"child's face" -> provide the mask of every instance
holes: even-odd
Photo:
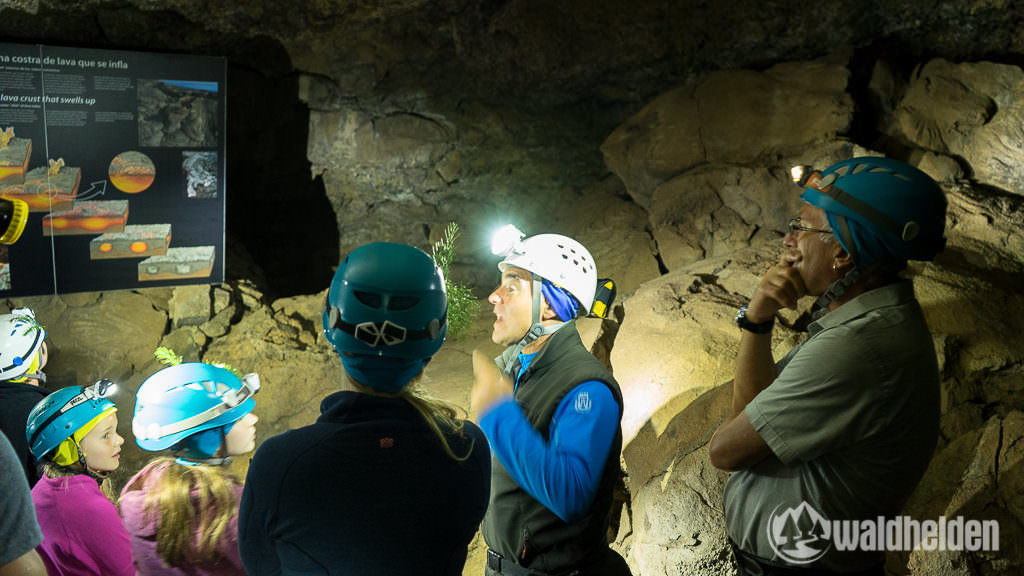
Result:
[[[252,412],[250,412],[237,421],[225,437],[225,450],[227,456],[236,456],[248,453],[255,448],[255,430],[254,426],[258,419]]]
[[[116,433],[117,421],[116,411],[99,422],[80,442],[80,447],[89,468],[101,472],[108,472],[118,469],[121,449],[124,439]]]

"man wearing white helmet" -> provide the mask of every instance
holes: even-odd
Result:
[[[34,458],[29,451],[24,432],[28,415],[34,407],[49,391],[39,385],[46,382],[42,370],[47,363],[46,332],[36,321],[32,309],[25,308],[12,310],[9,314],[0,314],[0,428],[8,437],[23,467],[30,486],[34,485],[39,478]]]
[[[630,574],[624,560],[606,545],[613,490],[620,468],[622,395],[614,378],[584,347],[575,326],[575,317],[586,315],[593,305],[597,282],[596,268],[589,251],[573,239],[548,233],[525,239],[517,231],[507,243],[491,245],[495,254],[503,254],[501,284],[487,299],[494,307],[493,342],[508,346],[494,364],[479,351],[474,353],[475,380],[471,402],[493,451],[490,503],[482,527],[488,550],[486,575],[533,576],[572,574],[583,576]]]

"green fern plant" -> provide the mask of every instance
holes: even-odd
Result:
[[[168,366],[174,366],[183,363],[183,357],[175,353],[173,349],[161,346],[155,349],[154,356],[162,363]],[[211,361],[207,363],[227,370],[240,377],[243,375],[229,364],[219,362]]]
[[[154,352],[154,356],[162,363],[168,366],[174,366],[183,362],[183,357],[176,354],[171,348],[160,346]]]
[[[434,261],[443,272],[446,284],[448,304],[448,337],[454,339],[461,337],[472,325],[479,313],[479,304],[469,288],[451,280],[450,267],[455,258],[455,244],[460,235],[459,226],[454,222],[450,222],[445,228],[442,238],[432,246],[432,250]]]

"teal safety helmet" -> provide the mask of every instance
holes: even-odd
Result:
[[[64,441],[95,418],[115,407],[114,403],[105,397],[115,389],[111,380],[100,380],[90,387],[72,386],[62,388],[48,395],[39,402],[28,415],[26,427],[26,436],[30,451],[37,460],[49,459],[48,455]]]
[[[386,392],[397,392],[409,382],[441,347],[447,332],[447,293],[443,274],[431,256],[419,249],[405,244],[378,242],[361,246],[352,251],[338,266],[327,294],[322,320],[326,338],[340,357],[347,372],[361,384]]]
[[[945,195],[936,182],[922,171],[901,161],[882,157],[857,157],[837,163],[820,173],[811,173],[801,199],[825,211],[828,222],[842,246],[852,257],[861,271],[872,267],[885,274],[894,274],[904,268],[908,260],[931,261],[945,246],[944,232],[947,202]]]
[[[212,457],[223,442],[223,436],[232,425],[254,409],[255,403],[253,397],[260,388],[257,374],[249,374],[241,378],[225,368],[203,363],[182,363],[162,369],[145,380],[137,392],[132,427],[136,442],[143,450],[156,451],[172,448],[185,451],[188,458],[205,459]]]

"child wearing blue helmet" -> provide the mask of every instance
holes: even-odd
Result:
[[[130,536],[138,576],[159,576],[244,575],[237,547],[237,515],[241,486],[224,471],[232,457],[251,452],[255,445],[254,395],[259,389],[259,378],[253,373],[240,378],[224,367],[200,363],[183,363],[166,368],[149,377],[138,390],[132,429],[138,445],[146,451],[171,450],[171,456],[154,459],[125,485],[119,503]]]
[[[339,265],[328,292],[323,317],[324,334],[339,355],[345,372],[340,391],[323,399],[317,423],[265,440],[250,463],[239,516],[239,542],[243,562],[249,574],[400,574],[461,575],[468,548],[487,506],[490,470],[488,444],[478,426],[455,417],[455,409],[416,393],[414,385],[425,366],[442,345],[447,331],[447,296],[443,274],[430,256],[412,246],[376,242],[354,249]]]
[[[74,576],[128,576],[135,573],[128,536],[112,501],[107,476],[118,467],[123,438],[117,434],[116,405],[105,397],[114,390],[111,380],[102,380],[89,387],[71,386],[52,393],[37,404],[28,417],[26,435],[31,452],[44,468],[44,474],[32,489],[32,497],[44,539],[38,550],[50,574]]]

